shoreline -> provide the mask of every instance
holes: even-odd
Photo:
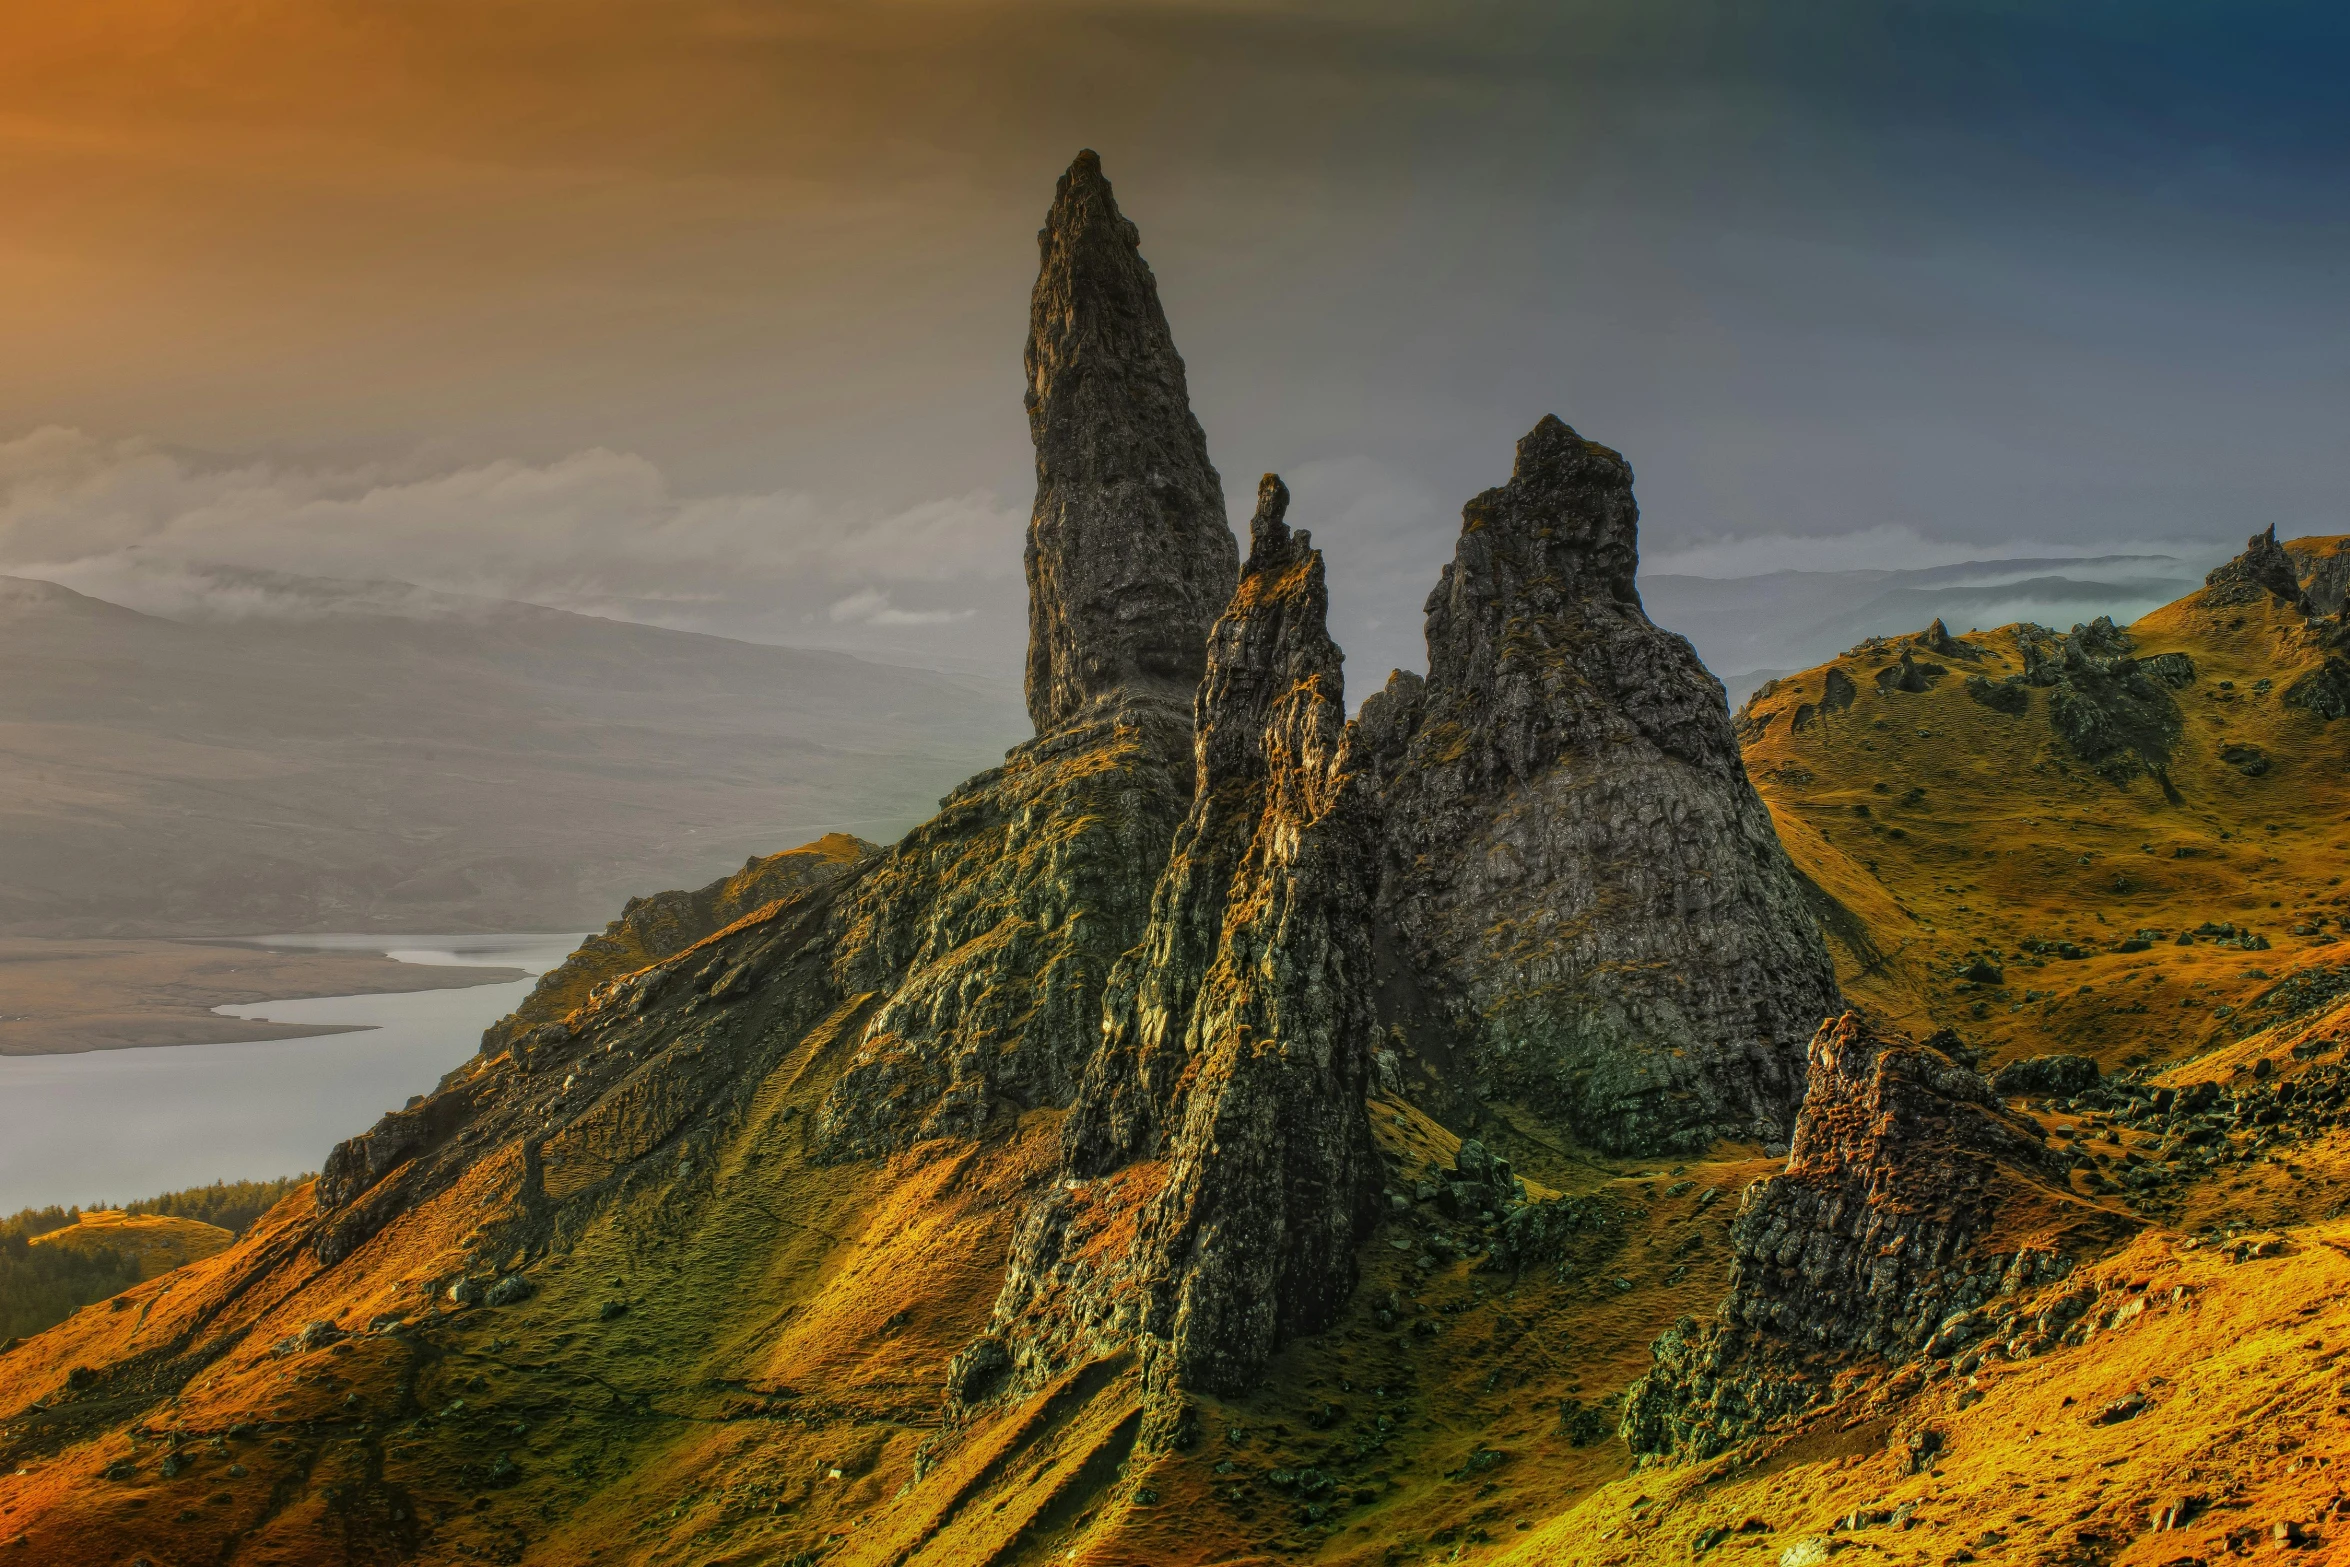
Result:
[[[81,1054],[95,1051],[315,1038],[368,1029],[368,1024],[284,1023],[221,1015],[215,1008],[348,996],[402,993],[504,984],[529,977],[524,967],[400,961],[377,952],[270,946],[264,938],[228,937],[168,939],[16,937],[0,939],[0,1058]],[[383,938],[386,948],[401,945],[397,935]]]

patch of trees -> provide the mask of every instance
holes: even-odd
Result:
[[[142,1269],[138,1257],[112,1248],[32,1244],[35,1237],[79,1224],[80,1207],[27,1208],[0,1221],[0,1342],[33,1335],[61,1321],[80,1308],[111,1297],[139,1281]],[[122,1212],[183,1218],[212,1224],[241,1236],[257,1218],[309,1178],[305,1175],[270,1181],[218,1182],[127,1204]]]

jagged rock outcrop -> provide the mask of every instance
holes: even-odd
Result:
[[[1918,645],[1937,655],[1968,661],[1976,660],[1984,656],[1978,648],[1952,635],[1943,620],[1938,617],[1916,638]]]
[[[2203,602],[2213,606],[2255,603],[2268,595],[2305,614],[2317,613],[2303,590],[2300,573],[2290,555],[2277,541],[2273,524],[2262,533],[2251,536],[2243,553],[2207,574]]]
[[[1366,876],[1373,853],[1369,791],[1349,771],[1340,652],[1328,637],[1322,562],[1306,534],[1286,527],[1287,491],[1270,475],[1263,483],[1240,587],[1212,631],[1196,711],[1196,780],[1190,808],[1153,893],[1149,930],[1113,980],[1099,1050],[1064,1128],[1065,1177],[1019,1228],[994,1336],[1028,1385],[1125,1338],[1144,1339],[1164,1387],[1239,1393],[1283,1340],[1325,1326],[1347,1297],[1376,1179],[1364,1104],[1374,1026]]]
[[[1635,590],[1637,512],[1627,463],[1550,416],[1520,441],[1512,480],[1467,505],[1457,551],[1427,603],[1428,677],[1400,674],[1363,708],[1359,746],[1380,782],[1385,824],[1379,901],[1431,1006],[1444,1017],[1465,1091],[1531,1101],[1601,1147],[1624,1152],[1695,1148],[1721,1137],[1784,1138],[1800,1096],[1802,1042],[1838,1002],[1830,961],[1772,825],[1743,770],[1722,691],[1685,640],[1650,623]]]
[[[1222,487],[1189,404],[1185,375],[1134,225],[1120,213],[1096,155],[1088,149],[1063,174],[1044,230],[1026,354],[1028,416],[1037,459],[1037,492],[1026,544],[1031,640],[1026,680],[1029,710],[1040,735],[1069,720],[1107,692],[1154,693],[1186,705],[1203,671],[1206,633],[1233,591],[1237,553],[1225,512]]]
[[[2184,722],[2174,691],[2192,683],[2196,675],[2189,656],[2173,651],[2138,660],[2133,639],[2106,616],[2061,635],[2043,626],[2022,622],[2013,633],[2025,667],[2021,683],[2049,689],[2048,716],[2051,727],[2073,753],[2117,785],[2143,774],[2164,778]],[[1996,707],[2012,686],[2004,681],[1976,698]],[[2021,713],[2022,703],[2000,709]]]
[[[1712,1454],[1826,1397],[1830,1372],[1859,1360],[1902,1361],[1929,1352],[1953,1315],[2062,1276],[2074,1264],[2126,1235],[2131,1221],[2072,1195],[2065,1162],[2047,1148],[2033,1123],[2005,1109],[1988,1082],[1939,1051],[1882,1031],[1855,1012],[1826,1023],[1811,1043],[1807,1093],[1786,1170],[1748,1188],[1733,1227],[1730,1290],[1713,1323],[1684,1319],[1654,1345],[1655,1365],[1627,1394],[1622,1430],[1636,1453]]]
[[[1935,682],[1948,673],[1947,667],[1939,664],[1917,662],[1912,649],[1904,646],[1896,663],[1878,670],[1874,679],[1880,694],[1888,694],[1895,691],[1912,694],[1922,693],[1930,689]]]

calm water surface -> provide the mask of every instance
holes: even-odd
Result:
[[[475,1052],[482,1029],[515,1008],[538,975],[561,962],[582,938],[572,934],[457,936],[317,935],[255,938],[255,946],[373,952],[414,963],[523,969],[530,977],[514,982],[408,993],[265,1002],[217,1009],[222,1015],[275,1022],[366,1025],[366,1031],[303,1039],[97,1051],[71,1055],[0,1058],[0,1215],[39,1204],[125,1201],[221,1179],[265,1178],[316,1170],[331,1147],[432,1085]]]

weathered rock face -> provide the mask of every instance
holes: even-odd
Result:
[[[1347,1296],[1376,1178],[1364,1108],[1374,1027],[1365,871],[1373,858],[1369,792],[1349,774],[1340,654],[1328,635],[1321,555],[1285,525],[1286,490],[1270,475],[1263,484],[1239,591],[1213,629],[1196,711],[1196,781],[1190,807],[1153,894],[1149,930],[1113,978],[1101,1043],[1063,1132],[1067,1177],[1021,1225],[997,1315],[997,1334],[1026,1380],[1035,1381],[1113,1341],[1141,1335],[1174,1385],[1240,1392],[1280,1342],[1328,1323]]]
[[[1095,153],[1085,151],[1062,177],[1040,241],[1042,264],[1033,295],[1026,361],[1030,428],[1036,450],[1038,485],[1025,556],[1031,608],[1027,703],[1039,734],[1052,730],[1107,693],[1154,694],[1187,705],[1204,667],[1206,632],[1233,592],[1237,552],[1225,514],[1221,484],[1189,406],[1185,375],[1133,224],[1121,215]]]
[[[2339,617],[2350,611],[2350,540],[2337,537],[2329,539],[2301,540],[2288,553],[2313,613]]]
[[[2005,1110],[1986,1080],[1933,1049],[1881,1032],[1854,1012],[1826,1023],[1811,1044],[1808,1089],[1786,1171],[1747,1189],[1734,1229],[1730,1291],[1713,1324],[1685,1319],[1655,1345],[1656,1366],[1628,1392],[1622,1429],[1636,1452],[1709,1454],[1740,1441],[1764,1422],[1806,1408],[1828,1392],[1825,1372],[1863,1357],[1897,1361],[1949,1346],[1935,1342],[1955,1315],[2056,1277],[2125,1234],[2130,1221],[2072,1195],[2064,1161],[2047,1149],[2032,1122]]]
[[[1147,697],[1099,701],[1085,716],[1013,751],[1002,768],[971,780],[943,801],[940,815],[908,835],[856,886],[831,934],[834,980],[842,994],[872,997],[870,1014],[819,1118],[820,1148],[834,1159],[889,1152],[930,1136],[976,1136],[995,1116],[1069,1104],[1100,1037],[1103,998],[1114,964],[1142,935],[1149,905],[1148,877],[1137,868],[1161,864],[1186,804],[1182,727],[1160,701]]]
[[[2316,613],[2303,590],[2301,574],[2292,558],[2277,541],[2274,526],[2248,539],[2246,552],[2208,573],[2204,601],[2213,605],[2252,603],[2270,595],[2287,605],[2307,613]]]
[[[1380,783],[1385,824],[1379,902],[1425,992],[1450,1019],[1454,1047],[1481,1090],[1534,1102],[1598,1145],[1621,1152],[1697,1148],[1720,1136],[1783,1138],[1800,1095],[1802,1042],[1838,1001],[1831,964],[1767,814],[1744,773],[1721,689],[1685,641],[1648,621],[1634,587],[1637,512],[1624,459],[1547,417],[1520,444],[1512,481],[1467,505],[1458,549],[1428,602],[1428,678],[1400,675],[1364,707],[1358,744]]]

